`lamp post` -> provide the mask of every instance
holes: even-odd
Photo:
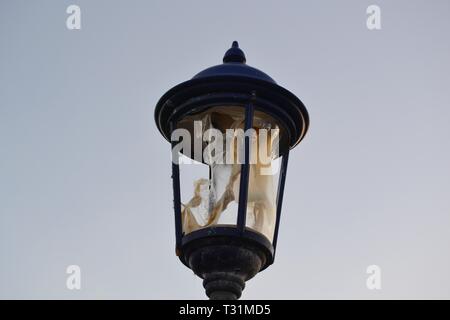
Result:
[[[176,252],[182,262],[202,279],[206,293],[210,299],[239,299],[247,281],[273,263],[276,249],[289,151],[299,143],[305,135],[309,124],[308,113],[302,102],[293,94],[279,85],[265,73],[246,64],[246,57],[235,40],[231,48],[225,53],[222,64],[205,69],[191,79],[172,88],[160,98],[155,110],[155,119],[159,132],[172,144],[172,172],[174,199],[176,246]],[[180,156],[195,159],[197,163],[208,166],[208,177],[194,181],[180,181]],[[228,146],[224,152],[221,147],[212,152],[205,152],[206,142],[219,141],[219,133],[231,139],[232,143],[220,141],[216,146]],[[195,184],[189,201],[182,201],[180,183]],[[235,137],[242,137],[235,132],[244,132],[243,144],[235,143]],[[270,162],[260,160],[262,148],[268,154]],[[176,130],[182,130],[198,140],[189,140]],[[257,134],[270,131],[263,144]],[[190,151],[200,147],[202,152],[193,157]],[[223,156],[230,161],[217,161],[218,155]],[[238,150],[243,150],[243,157],[239,157]],[[183,136],[182,147],[180,149],[180,136]],[[208,159],[215,152],[215,160]]]

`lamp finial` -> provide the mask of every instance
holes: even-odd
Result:
[[[246,58],[244,53],[239,47],[239,45],[237,41],[233,41],[232,46],[230,49],[228,49],[223,58],[223,62],[226,63],[232,62],[237,63],[244,63],[246,62]]]

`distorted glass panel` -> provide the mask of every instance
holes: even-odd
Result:
[[[209,195],[210,191],[209,182],[209,166],[200,162],[195,161],[179,153],[180,191],[181,203],[182,231],[187,234],[204,226],[207,225],[209,208]]]
[[[207,111],[190,115],[178,123],[178,127],[188,130],[192,139],[189,157],[199,160],[180,165],[180,178],[182,185],[182,216],[183,232],[186,234],[199,229],[212,226],[235,226],[237,222],[240,175],[240,164],[233,163],[236,156],[234,148],[227,148],[226,137],[227,129],[242,129],[244,121],[244,107],[226,106],[212,108]],[[213,150],[208,151],[210,143],[215,141],[217,147]],[[193,167],[203,167],[208,168],[200,171]],[[227,162],[227,158],[234,160]]]
[[[281,157],[280,157],[273,160],[270,164],[263,167],[259,165],[250,165],[246,221],[246,227],[247,227],[264,235],[270,241],[272,241],[274,233],[276,221],[277,199],[277,195],[279,180],[281,161]]]
[[[244,132],[245,116],[245,107],[234,106],[212,107],[204,112],[189,115],[178,123],[178,127],[187,130],[192,138],[188,152],[183,151],[185,160],[180,165],[180,174],[182,201],[182,211],[183,233],[188,233],[206,227],[221,225],[236,225],[237,221],[241,167],[245,160],[244,149],[244,136],[250,137],[249,174],[246,226],[264,235],[271,241],[273,237],[276,215],[276,200],[280,159],[278,155],[280,136],[280,126],[273,118],[259,110],[255,110],[253,120],[253,127],[249,132]],[[215,147],[211,149],[211,142],[215,142]]]

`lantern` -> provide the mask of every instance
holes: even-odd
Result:
[[[308,113],[302,102],[293,94],[279,85],[265,73],[247,65],[244,53],[235,41],[225,54],[222,64],[205,69],[191,79],[172,88],[160,98],[155,110],[156,125],[164,138],[172,144],[172,172],[174,200],[176,252],[182,262],[201,278],[209,299],[239,299],[246,282],[273,263],[276,249],[289,153],[305,136],[309,123]]]

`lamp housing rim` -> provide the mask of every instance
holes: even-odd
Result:
[[[306,108],[299,98],[288,90],[271,81],[240,75],[212,75],[193,79],[180,83],[165,93],[159,100],[155,109],[155,121],[160,132],[166,140],[170,142],[171,131],[170,126],[171,121],[177,121],[190,114],[209,107],[213,105],[244,105],[253,99],[259,110],[271,114],[275,113],[288,132],[289,138],[288,145],[290,149],[294,148],[305,136],[309,126],[309,116]]]

